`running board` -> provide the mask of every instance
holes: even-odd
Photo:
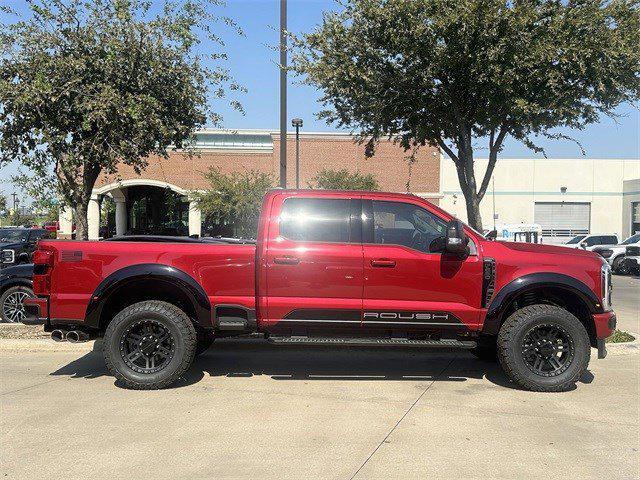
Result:
[[[268,341],[277,344],[304,344],[327,345],[358,346],[396,346],[419,347],[439,347],[472,349],[478,345],[475,341],[463,341],[452,339],[430,340],[416,340],[401,338],[363,338],[355,337],[351,338],[343,337],[317,337],[295,336],[288,337],[280,336],[269,336]]]

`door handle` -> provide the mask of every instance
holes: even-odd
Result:
[[[385,268],[392,268],[396,266],[396,262],[394,260],[383,258],[379,259],[377,259],[371,260],[371,265],[372,267]]]
[[[274,257],[274,262],[275,264],[284,265],[296,265],[300,263],[300,259],[295,257],[284,256],[282,257]]]

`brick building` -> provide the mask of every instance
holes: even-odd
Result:
[[[90,238],[98,238],[100,234],[100,204],[106,198],[115,201],[115,229],[117,234],[149,232],[149,218],[162,218],[171,209],[177,234],[202,234],[202,217],[194,204],[189,203],[188,192],[208,187],[203,175],[212,165],[224,173],[246,169],[269,173],[277,184],[279,173],[279,136],[277,132],[257,130],[238,131],[204,130],[197,133],[197,155],[189,156],[182,152],[172,153],[168,159],[150,158],[148,167],[138,176],[130,166],[122,165],[117,175],[101,177],[96,184],[88,212]],[[389,141],[380,141],[374,158],[366,159],[363,145],[357,144],[351,135],[339,133],[301,133],[300,138],[300,186],[305,188],[315,175],[323,169],[344,169],[374,174],[382,190],[393,191],[410,191],[437,203],[440,197],[440,172],[441,156],[438,148],[424,147],[420,149],[412,165],[403,149]],[[287,186],[295,187],[295,133],[288,136],[287,155]],[[61,215],[61,234],[70,234],[71,220],[67,211]],[[167,192],[174,196],[171,208],[167,208]]]

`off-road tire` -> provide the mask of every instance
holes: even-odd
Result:
[[[572,389],[586,370],[590,359],[590,343],[588,334],[585,327],[574,315],[560,307],[549,305],[539,304],[525,307],[513,313],[504,323],[499,332],[497,342],[498,358],[504,370],[511,380],[519,386],[527,390],[543,392],[560,392]],[[522,350],[525,338],[531,330],[540,325],[553,325],[562,329],[564,333],[568,335],[573,348],[573,357],[567,365],[565,370],[555,376],[548,377],[537,374],[527,365]]]
[[[197,336],[197,343],[195,352],[195,356],[197,357],[206,352],[210,347],[214,341],[214,337],[212,332],[206,330],[198,329],[196,334]]]
[[[107,368],[122,384],[125,388],[142,390],[149,389],[161,389],[169,386],[181,377],[189,368],[194,358],[197,344],[196,333],[193,323],[183,311],[174,305],[166,302],[152,300],[140,302],[127,307],[117,314],[109,324],[106,330],[103,341],[103,354]],[[168,364],[158,372],[152,373],[138,373],[125,363],[120,351],[122,336],[126,330],[139,321],[149,319],[159,323],[171,333],[175,347],[173,354]]]
[[[498,359],[497,356],[497,352],[496,337],[482,337],[478,339],[478,342],[476,347],[470,350],[470,352],[482,361],[495,363]]]

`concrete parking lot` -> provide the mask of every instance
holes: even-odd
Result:
[[[434,352],[418,350],[275,347],[262,341],[220,341],[201,357],[180,384],[170,390],[145,392],[123,390],[108,375],[99,354],[90,350],[46,351],[21,351],[0,345],[0,426],[1,474],[6,478],[329,478],[333,479],[432,478],[562,478],[640,479],[640,355],[632,350],[613,350],[605,360],[597,360],[593,351],[591,366],[574,391],[558,394],[538,394],[514,389],[497,365],[481,362],[466,352]],[[640,322],[640,279],[614,277],[617,307],[621,326],[637,333]]]

